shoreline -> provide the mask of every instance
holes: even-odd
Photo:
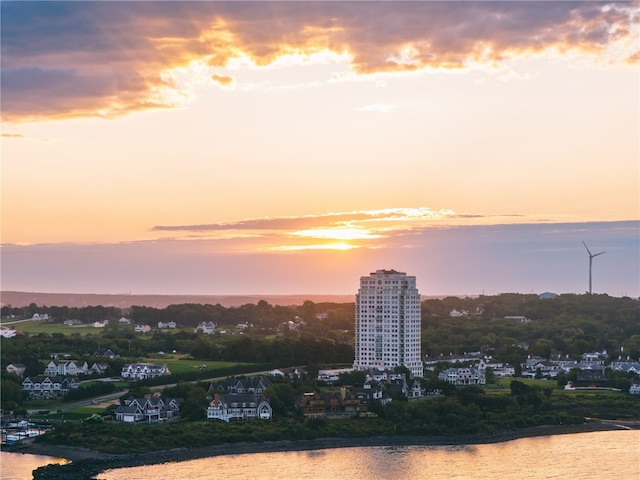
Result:
[[[169,450],[132,454],[108,454],[88,449],[58,445],[31,444],[10,451],[18,453],[44,455],[66,459],[71,462],[63,465],[52,464],[33,470],[33,480],[59,480],[94,479],[101,473],[107,470],[185,461],[223,455],[317,450],[336,448],[389,446],[445,446],[499,443],[523,438],[617,430],[640,429],[640,422],[600,421],[595,423],[587,423],[575,425],[554,425],[530,427],[521,429],[487,434],[444,436],[420,436],[333,438],[294,441],[284,440],[255,443],[239,443],[190,448],[178,448]]]

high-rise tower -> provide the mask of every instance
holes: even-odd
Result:
[[[355,353],[354,368],[358,369],[379,368],[383,369],[404,366],[408,368],[414,376],[423,377],[423,366],[421,358],[421,308],[420,297],[416,284],[416,278],[394,270],[378,270],[370,275],[361,277],[359,290],[356,296],[355,331]]]

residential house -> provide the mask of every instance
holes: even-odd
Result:
[[[158,322],[158,329],[175,329],[177,326],[176,322],[172,321],[168,321],[170,322]]]
[[[65,395],[72,389],[77,388],[79,384],[74,377],[46,376],[35,376],[33,377],[27,377],[22,383],[22,390],[27,391],[31,399],[47,399]]]
[[[606,350],[602,352],[590,352],[582,354],[581,359],[581,363],[588,365],[604,366],[605,361],[608,357]]]
[[[269,375],[277,376],[282,377],[288,377],[293,380],[294,379],[302,377],[306,373],[304,369],[300,367],[291,367],[287,368],[275,369],[269,372]]]
[[[95,362],[97,363],[93,363],[89,370],[90,373],[95,373],[99,375],[105,375],[108,369],[109,369],[109,365],[105,363],[99,363]]]
[[[22,364],[18,363],[12,363],[8,365],[7,364],[6,370],[8,373],[12,373],[17,375],[21,377],[25,374],[26,366]]]
[[[607,374],[603,366],[602,368],[582,369],[577,372],[577,376],[575,386],[580,387],[608,387],[610,382]]]
[[[404,378],[405,374],[402,372],[397,372],[394,370],[386,369],[382,369],[370,368],[366,374],[366,381],[387,381],[396,380]]]
[[[354,371],[354,368],[345,368],[341,369],[332,369],[318,370],[318,375],[317,379],[323,381],[330,383],[334,382],[339,380],[339,375],[342,373],[349,373]]]
[[[162,397],[138,398],[130,397],[124,401],[124,405],[118,406],[115,412],[115,419],[122,422],[129,423],[144,421],[152,423],[173,418],[179,414],[179,400],[174,398],[167,398],[163,399]]]
[[[216,393],[207,410],[207,418],[221,420],[227,422],[231,420],[248,420],[257,418],[263,420],[270,420],[272,417],[272,409],[267,399],[259,399],[256,394],[222,394]]]
[[[371,398],[371,394],[361,389],[354,391],[349,390],[345,387],[342,387],[339,392],[314,392],[306,393],[297,397],[296,401],[296,405],[303,413],[306,418],[331,418],[335,419],[344,418],[350,418],[356,416],[364,416],[368,415],[369,406]]]
[[[121,376],[123,379],[140,380],[162,376],[170,375],[171,373],[166,364],[162,365],[149,363],[135,363],[131,364],[125,364],[122,369]]]
[[[560,373],[565,371],[563,365],[558,362],[546,360],[537,360],[533,361],[528,361],[526,368],[522,370],[522,376],[525,377],[533,378],[538,375],[554,378]]]
[[[134,327],[134,331],[137,333],[147,333],[151,331],[151,327],[149,325],[145,324],[146,325],[137,325]]]
[[[391,401],[391,397],[386,397],[384,387],[380,384],[376,382],[366,382],[362,388],[355,387],[351,388],[351,392],[355,394],[365,393],[370,401],[375,400],[380,401],[383,405]]]
[[[199,330],[203,332],[201,333],[208,334],[213,334],[217,325],[215,322],[211,321],[209,322],[202,322],[198,325],[194,331],[196,334]]]
[[[212,399],[215,391],[219,392],[223,391],[232,394],[255,394],[259,396],[263,395],[265,391],[272,383],[269,379],[260,377],[254,378],[238,378],[232,377],[223,382],[211,383],[208,393]]]
[[[476,367],[467,367],[451,368],[441,371],[438,375],[438,379],[454,385],[482,385],[486,384],[486,365],[482,360]]]
[[[424,397],[426,393],[425,390],[417,379],[411,379],[407,382],[408,386],[407,397],[408,399],[412,399]]]
[[[49,318],[48,314],[46,313],[42,314],[38,313],[34,313],[32,320],[48,320]]]
[[[629,394],[634,395],[640,395],[640,383],[635,383],[631,385],[629,390]]]
[[[632,372],[630,373],[640,374],[640,362],[633,361],[630,357],[627,357],[626,360],[621,360],[615,361],[610,363],[610,368],[615,371]]]
[[[490,357],[485,357],[486,368],[491,368],[491,370],[496,377],[511,377],[515,375],[515,368],[509,364],[500,362],[496,360],[489,356]]]
[[[112,359],[118,357],[111,349],[107,349],[99,348],[93,354],[94,357],[103,357]]]
[[[477,362],[484,359],[486,363],[487,357],[480,352],[469,352],[461,355],[457,354],[441,355],[432,357],[427,355],[423,359],[423,365],[426,370],[434,371],[439,364],[447,364],[470,363]]]
[[[121,317],[118,321],[119,321],[119,323],[128,325],[131,324],[131,320],[125,317]]]
[[[7,327],[4,327],[0,328],[0,336],[4,338],[12,338],[19,334],[19,332],[13,329],[5,328]]]
[[[47,365],[44,371],[44,375],[55,376],[55,375],[64,376],[73,376],[87,373],[89,368],[87,362],[82,362],[75,360],[52,360]]]
[[[68,319],[64,321],[63,324],[67,326],[77,326],[82,325],[82,322],[80,320],[76,319]]]

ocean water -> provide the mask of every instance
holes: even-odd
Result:
[[[530,438],[494,444],[445,447],[411,446],[342,448],[300,452],[260,453],[213,457],[176,463],[110,470],[100,475],[100,480],[173,480],[178,479],[203,480],[220,477],[226,480],[265,479],[327,480],[348,479],[387,480],[392,479],[459,480],[520,479],[535,480],[588,480],[609,478],[640,479],[640,430],[598,432]]]
[[[2,451],[0,454],[0,480],[26,480],[32,478],[32,471],[38,467],[53,463],[60,464],[68,463],[66,459],[39,455],[34,455]]]
[[[612,478],[635,479],[640,478],[640,430],[596,432],[520,439],[496,444],[439,447],[425,446],[359,447],[297,452],[261,453],[221,456],[156,465],[109,470],[99,475],[99,480],[202,480],[214,478],[229,480],[261,479],[332,480],[340,479],[395,480],[411,479],[440,480],[487,480],[491,479],[512,480],[588,480]],[[0,452],[0,479],[5,480],[29,480],[32,470],[47,463],[58,463],[64,460],[47,457]]]

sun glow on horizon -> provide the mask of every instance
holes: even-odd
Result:
[[[343,251],[355,249],[360,248],[359,246],[355,245],[345,242],[338,242],[334,243],[321,244],[305,245],[293,245],[273,247],[269,249],[272,251],[291,251],[314,250],[339,250]]]
[[[318,228],[314,229],[309,229],[290,233],[292,235],[310,238],[322,239],[345,240],[358,240],[380,238],[383,236],[374,234],[364,229],[358,228]]]

